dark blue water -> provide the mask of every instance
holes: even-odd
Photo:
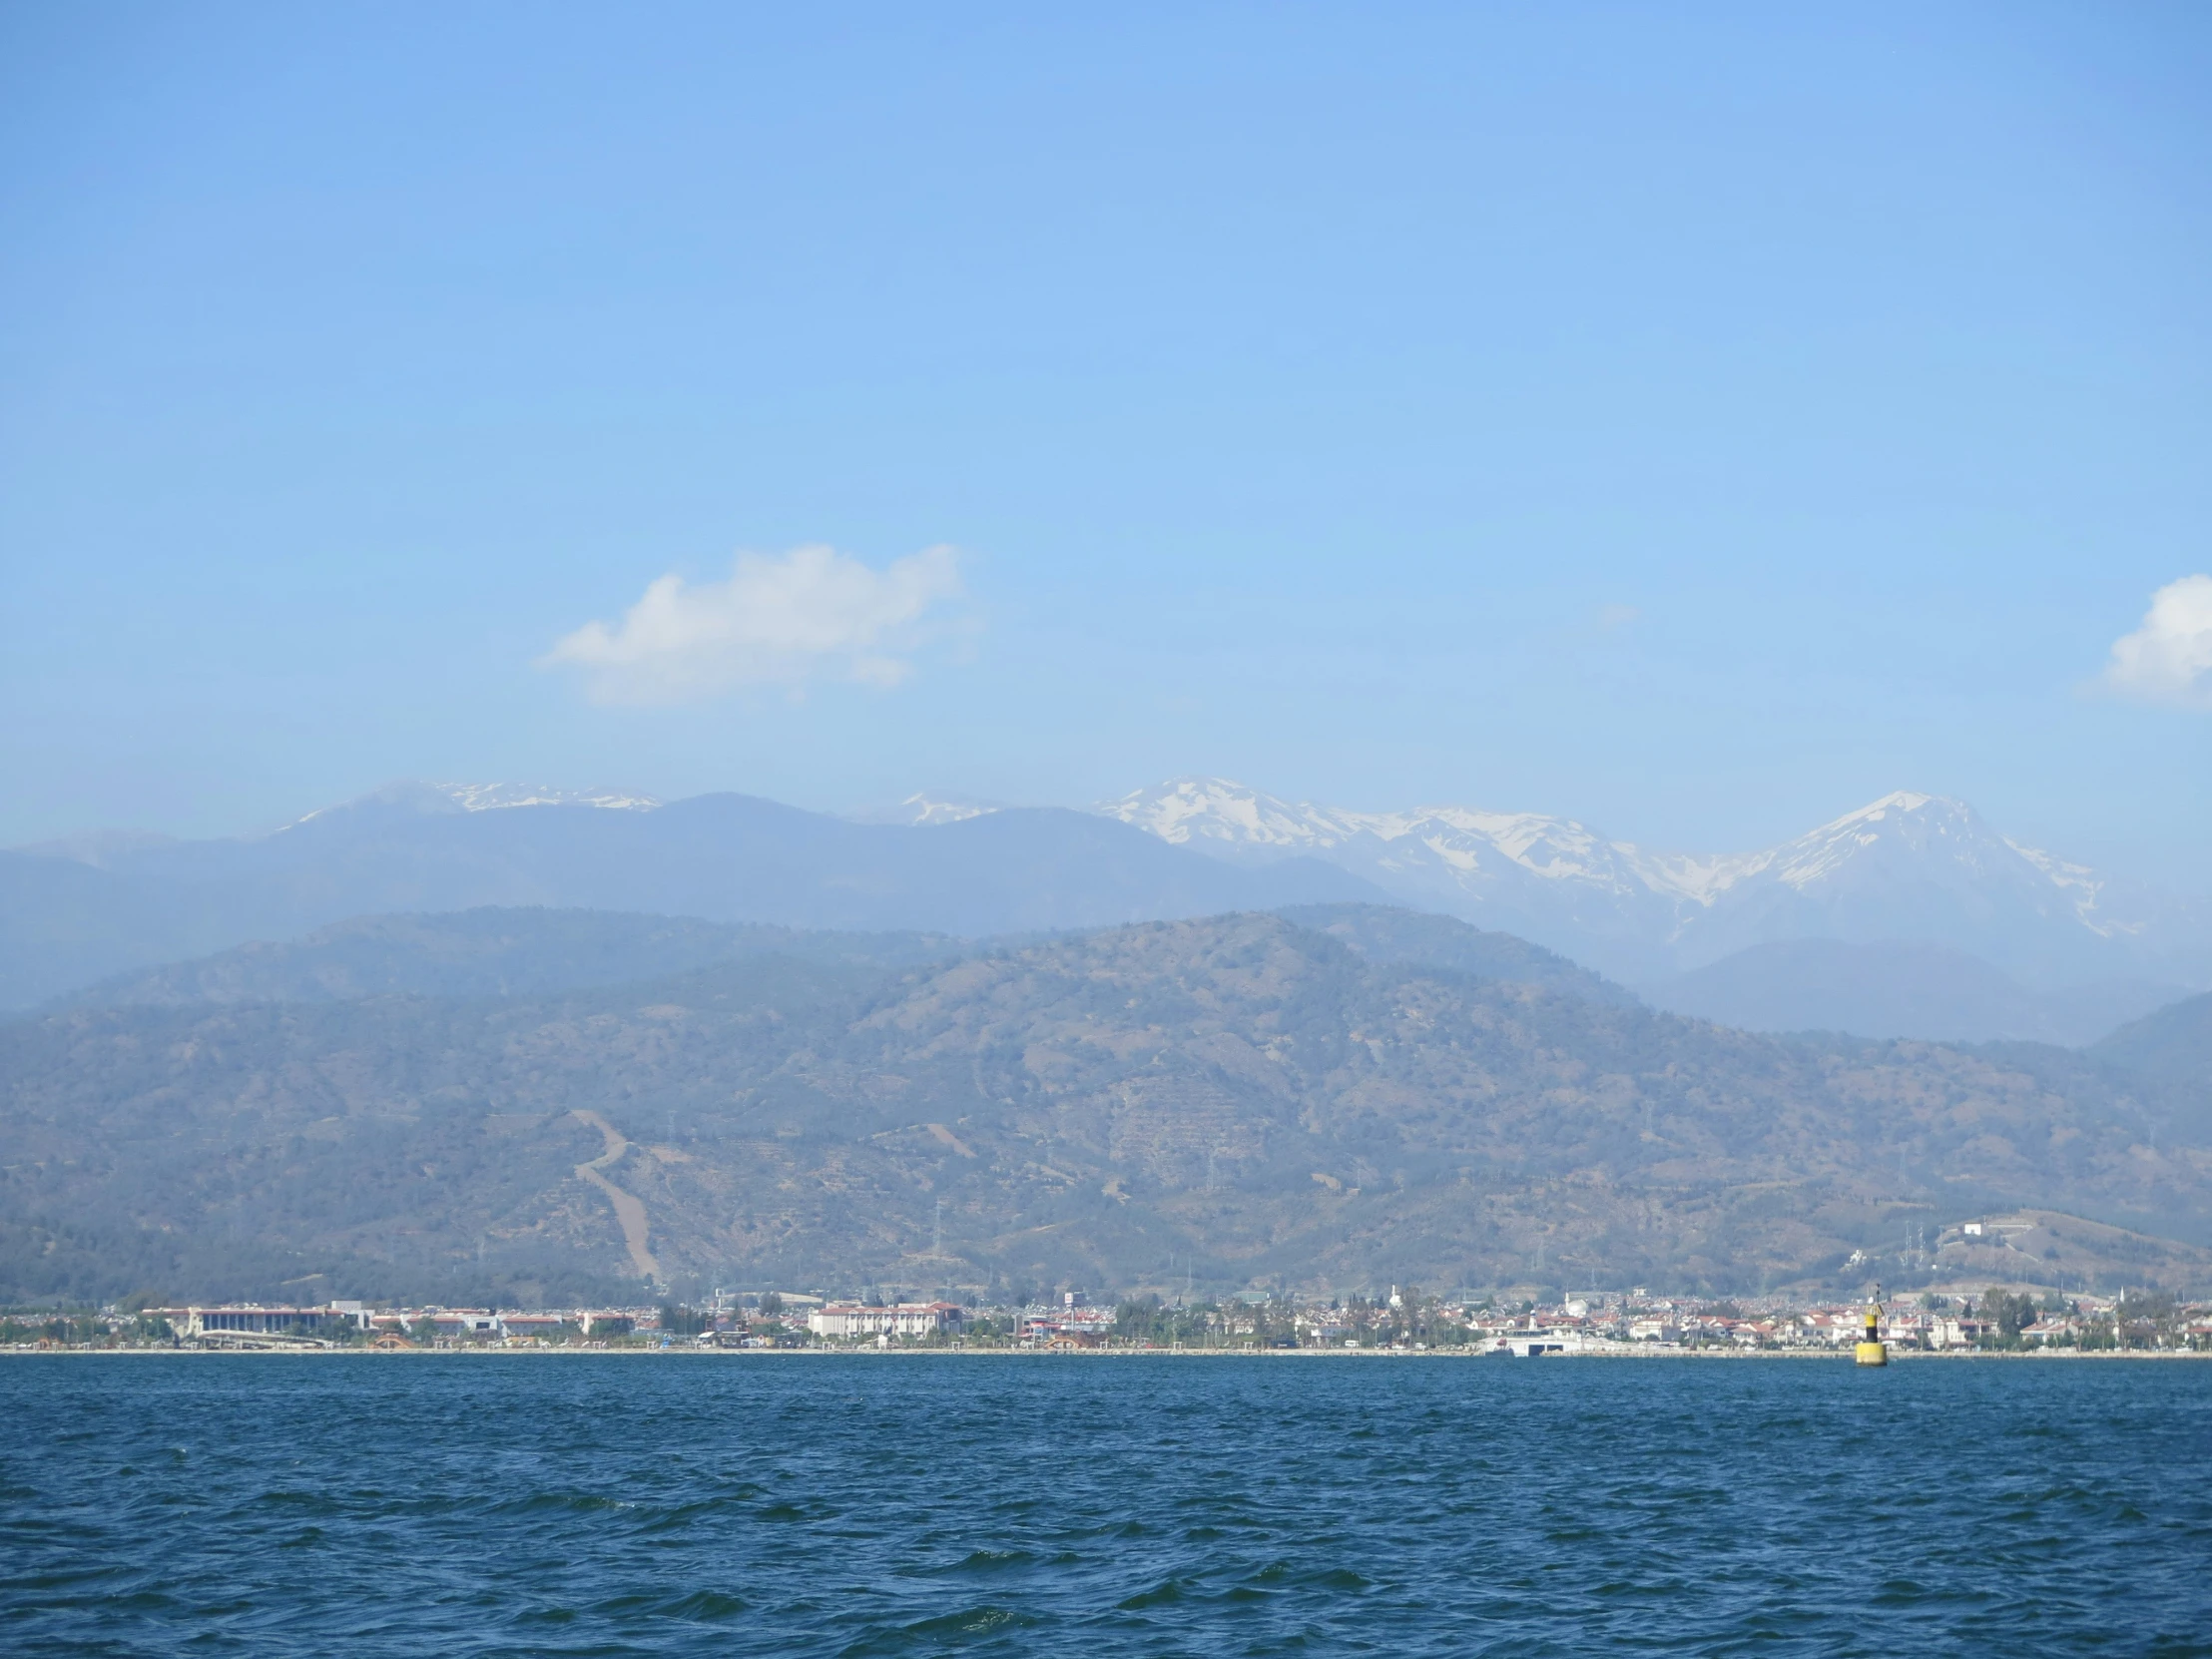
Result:
[[[16,1654],[1244,1654],[1309,1653],[2212,1654],[2212,1364],[1919,1363],[1863,1374],[1846,1363],[759,1357],[69,1357],[0,1361],[0,1649]]]

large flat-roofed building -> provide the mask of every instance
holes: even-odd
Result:
[[[955,1304],[937,1302],[925,1304],[904,1304],[889,1306],[868,1306],[850,1303],[830,1303],[808,1314],[808,1329],[817,1336],[848,1338],[866,1336],[916,1337],[964,1329],[966,1311]]]
[[[537,1314],[505,1314],[498,1317],[499,1330],[508,1338],[541,1338],[559,1334],[565,1325],[573,1322],[576,1317],[553,1313]]]
[[[357,1304],[347,1308],[245,1305],[198,1307],[163,1311],[184,1338],[232,1335],[332,1336],[364,1323]]]
[[[438,1338],[463,1340],[498,1337],[502,1321],[488,1310],[443,1310],[428,1317]]]

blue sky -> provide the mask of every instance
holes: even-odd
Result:
[[[1448,802],[1565,813],[1646,844],[1714,850],[1765,844],[1897,787],[1964,796],[2012,834],[2154,880],[2212,889],[2212,669],[2195,676],[2192,576],[2211,571],[2212,16],[2197,6],[1131,8],[170,8],[89,4],[0,14],[0,839],[100,825],[237,833],[401,776],[749,792],[840,811],[926,788],[1073,805],[1191,771],[1349,807]],[[2155,674],[2104,673],[2164,589]]]

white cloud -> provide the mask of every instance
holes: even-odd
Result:
[[[957,550],[940,544],[899,560],[879,571],[822,545],[809,545],[776,557],[741,552],[728,580],[692,585],[673,573],[656,579],[615,626],[593,621],[558,641],[540,664],[584,670],[593,699],[613,703],[679,703],[747,685],[798,685],[822,675],[888,687],[905,678],[910,666],[905,656],[920,642],[919,624],[932,605],[961,592]]]
[[[2212,708],[2212,575],[2198,574],[2181,578],[2157,590],[2140,628],[2115,642],[2103,678],[2107,688],[2139,700]]]

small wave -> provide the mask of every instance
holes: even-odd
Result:
[[[1360,1594],[1374,1588],[1374,1581],[1355,1570],[1342,1566],[1317,1569],[1303,1569],[1292,1562],[1279,1560],[1251,1575],[1247,1582],[1272,1587],[1280,1586],[1319,1590],[1348,1594]]]
[[[0,1595],[21,1591],[56,1590],[123,1576],[129,1569],[118,1564],[104,1563],[100,1565],[25,1573],[0,1577]]]
[[[251,1504],[320,1516],[329,1516],[344,1513],[345,1505],[325,1492],[277,1489],[261,1493],[251,1500]]]
[[[739,1597],[718,1590],[696,1589],[677,1597],[636,1593],[610,1598],[591,1607],[593,1614],[620,1622],[641,1618],[708,1623],[723,1622],[736,1617],[749,1609],[749,1604]]]
[[[1180,1579],[1171,1577],[1150,1589],[1124,1599],[1116,1604],[1117,1611],[1141,1611],[1164,1606],[1171,1606],[1186,1600],[1191,1593]]]
[[[745,1507],[755,1501],[762,1495],[758,1488],[749,1488],[740,1493],[736,1492],[681,1504],[667,1509],[645,1522],[639,1529],[646,1533],[660,1533],[681,1530],[701,1520],[722,1512]]]
[[[635,1501],[615,1498],[601,1494],[572,1492],[535,1492],[521,1495],[485,1506],[488,1513],[522,1516],[556,1512],[577,1512],[582,1513],[631,1510],[638,1507]]]
[[[990,1604],[981,1604],[875,1632],[851,1642],[839,1650],[840,1659],[865,1659],[869,1655],[910,1652],[916,1643],[937,1643],[948,1639],[990,1637],[1038,1625],[1036,1617],[1016,1609]]]
[[[737,1596],[718,1591],[698,1590],[672,1603],[660,1612],[660,1616],[692,1622],[719,1622],[734,1618],[749,1609],[749,1603]]]

